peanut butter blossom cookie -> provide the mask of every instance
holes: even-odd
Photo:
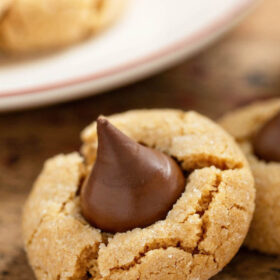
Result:
[[[62,47],[76,42],[86,38],[109,24],[119,15],[126,0],[0,0],[0,49],[9,52],[21,53],[25,52],[49,50],[49,49]]]
[[[250,230],[246,240],[246,244],[249,248],[272,254],[280,254],[280,98],[268,101],[260,102],[244,108],[242,108],[223,117],[220,121],[223,127],[235,137],[248,159],[255,179],[256,189],[256,209]]]
[[[101,118],[85,129],[82,134],[83,143],[82,154],[59,155],[47,161],[42,172],[37,180],[25,206],[23,216],[23,234],[26,251],[31,265],[38,279],[51,280],[90,279],[94,280],[117,279],[139,280],[150,279],[195,279],[206,280],[222,269],[237,252],[247,233],[254,209],[254,183],[247,163],[243,155],[231,137],[215,124],[206,118],[196,113],[173,110],[138,110]]]

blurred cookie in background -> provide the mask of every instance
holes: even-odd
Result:
[[[5,52],[20,53],[38,52],[63,47],[80,41],[96,33],[113,22],[122,12],[126,0],[15,0],[1,0],[0,7],[0,50]]]
[[[253,220],[245,244],[251,249],[255,249],[262,252],[270,254],[280,254],[280,160],[280,98],[266,101],[258,102],[248,106],[229,113],[220,120],[220,124],[236,139],[246,156],[250,164],[255,179],[256,193],[256,208]]]

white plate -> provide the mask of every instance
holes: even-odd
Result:
[[[197,0],[193,1],[187,0],[129,0],[130,4],[126,12],[118,23],[97,37],[58,53],[30,60],[20,61],[8,61],[4,58],[0,59],[0,111],[16,109],[52,103],[77,98],[91,94],[95,94],[140,79],[165,68],[192,54],[199,49],[216,38],[235,24],[245,14],[256,0]]]

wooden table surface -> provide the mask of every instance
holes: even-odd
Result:
[[[280,0],[264,0],[245,21],[219,41],[193,58],[172,69],[144,81],[105,94],[66,104],[35,110],[0,115],[0,280],[35,280],[32,272],[28,265],[21,243],[20,224],[21,209],[34,180],[40,170],[45,159],[59,153],[65,153],[79,149],[79,133],[81,129],[97,117],[101,113],[106,115],[134,108],[170,107],[195,110],[214,118],[233,108],[250,102],[256,99],[261,99],[280,95]],[[239,280],[243,279],[266,280],[273,280],[280,279],[280,257],[266,256],[242,249],[232,262],[219,274],[213,279],[218,280]]]

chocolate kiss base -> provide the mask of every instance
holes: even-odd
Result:
[[[168,156],[156,150],[141,145],[131,139],[122,133],[105,119],[99,118],[97,122],[98,145],[96,162],[90,174],[84,184],[81,191],[81,201],[82,213],[87,221],[93,226],[98,228],[104,231],[113,233],[126,231],[138,227],[145,227],[150,225],[159,220],[164,219],[169,211],[185,189],[185,178],[180,168],[174,160]]]
[[[261,130],[257,133],[253,140],[253,146],[255,154],[261,159],[262,159],[268,162],[273,161],[280,162],[280,111],[278,114],[263,126]]]

